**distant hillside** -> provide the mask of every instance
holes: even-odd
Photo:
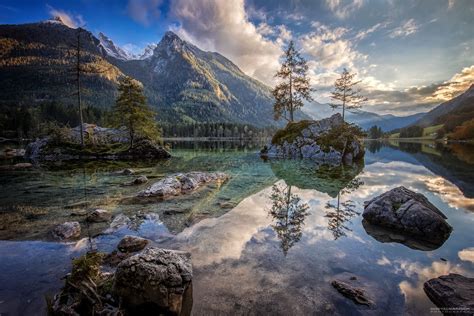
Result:
[[[474,83],[470,88],[460,95],[448,101],[441,104],[427,113],[419,120],[413,123],[413,125],[418,125],[424,127],[434,125],[457,122],[455,124],[474,118]]]
[[[360,110],[353,112],[346,112],[346,119],[350,122],[354,123],[366,130],[375,125],[381,127],[382,131],[386,132],[409,125],[421,118],[426,113],[419,113],[407,116],[381,115],[371,112]],[[315,103],[305,107],[303,110],[309,115],[315,119],[319,119],[331,116],[335,111],[331,109],[328,104]]]
[[[203,51],[193,45],[182,40],[175,33],[167,32],[159,44],[149,46],[141,56],[131,55],[116,45],[101,32],[98,38],[86,30],[81,30],[81,38],[83,67],[90,69],[100,69],[100,73],[84,75],[81,82],[84,89],[83,98],[85,105],[108,108],[115,102],[118,78],[125,74],[133,77],[143,83],[149,104],[158,110],[160,121],[178,123],[227,122],[266,126],[275,125],[273,118],[273,100],[269,87],[246,75],[232,62],[218,53]],[[0,25],[0,70],[2,74],[0,78],[0,104],[35,104],[54,101],[74,106],[76,95],[74,68],[76,60],[75,50],[78,30],[67,27],[59,18],[42,22],[19,25]],[[308,118],[304,113],[298,112],[297,119]]]

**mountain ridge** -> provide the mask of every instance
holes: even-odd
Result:
[[[0,102],[6,103],[25,102],[35,104],[39,102],[53,101],[64,102],[74,107],[75,83],[73,73],[75,62],[75,48],[79,31],[82,49],[81,57],[90,69],[95,65],[100,65],[104,72],[99,74],[87,73],[82,76],[84,89],[83,98],[86,104],[107,108],[114,103],[117,93],[117,83],[120,76],[128,75],[142,82],[149,104],[158,111],[160,120],[166,122],[186,123],[211,122],[229,122],[250,124],[258,126],[269,126],[284,123],[273,121],[273,100],[270,88],[257,80],[246,75],[231,61],[219,53],[203,51],[194,45],[183,40],[169,30],[158,44],[149,46],[140,57],[130,55],[102,33],[97,37],[85,29],[72,29],[60,21],[54,20],[50,23],[32,23],[17,25],[0,25],[0,42],[3,60],[0,64],[0,70],[8,75],[0,79],[0,84],[5,87],[0,93]],[[304,113],[299,112],[297,118],[308,118]]]

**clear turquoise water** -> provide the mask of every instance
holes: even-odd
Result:
[[[471,234],[474,221],[474,149],[464,146],[448,149],[428,144],[369,144],[364,164],[341,168],[330,168],[305,161],[263,161],[257,155],[259,144],[201,143],[175,143],[173,151],[174,159],[154,164],[91,163],[84,165],[41,166],[32,170],[0,171],[0,203],[2,207],[0,230],[0,312],[13,315],[42,314],[45,294],[55,293],[62,284],[61,277],[70,269],[70,259],[79,255],[90,246],[86,238],[78,242],[58,243],[49,239],[48,232],[54,224],[70,220],[79,220],[83,225],[83,237],[93,236],[93,246],[104,251],[112,250],[124,234],[136,234],[152,239],[157,246],[186,250],[192,252],[194,273],[194,314],[279,314],[400,315],[429,314],[433,305],[422,291],[423,281],[452,271],[474,277],[474,239]],[[379,241],[367,233],[362,223],[363,202],[400,184],[423,194],[447,216],[453,232],[439,248],[410,247],[402,243]],[[231,174],[231,180],[220,187],[208,187],[192,195],[162,202],[144,203],[133,198],[136,192],[147,186],[125,187],[119,185],[134,177],[117,175],[116,171],[131,166],[137,173],[146,175],[153,181],[171,173],[191,171],[223,171]],[[158,214],[159,220],[137,220],[134,227],[103,234],[109,224],[85,225],[83,217],[75,217],[70,214],[85,208],[105,208],[117,215]],[[332,278],[355,274],[375,302],[375,307],[359,307],[335,291],[330,284]],[[278,203],[287,201],[289,187],[291,203],[284,208]],[[11,206],[16,206],[17,215],[12,216]]]

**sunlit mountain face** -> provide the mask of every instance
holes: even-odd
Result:
[[[472,30],[474,26],[474,2],[467,0],[406,1],[400,4],[393,1],[354,0],[289,1],[237,0],[224,1],[192,0],[158,1],[154,0],[105,2],[99,1],[70,2],[65,1],[5,1],[1,3],[0,24],[18,24],[41,21],[53,18],[72,28],[82,27],[90,31],[98,38],[107,53],[120,60],[141,59],[151,56],[156,45],[167,31],[171,30],[184,40],[205,51],[217,52],[232,61],[246,74],[272,87],[276,81],[274,75],[279,66],[279,59],[289,40],[294,40],[297,47],[309,63],[309,72],[315,100],[322,104],[330,102],[329,93],[336,78],[344,67],[356,73],[362,90],[368,98],[364,110],[378,114],[391,114],[405,116],[427,111],[467,90],[474,79],[474,62]],[[307,104],[308,111],[313,111],[318,104]]]

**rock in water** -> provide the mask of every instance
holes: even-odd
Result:
[[[339,280],[333,280],[331,283],[334,288],[343,295],[348,298],[355,302],[357,304],[370,306],[374,303],[366,296],[365,291],[350,284],[346,282]]]
[[[87,221],[92,222],[105,222],[111,219],[112,215],[109,211],[102,209],[97,209],[93,211],[87,216]]]
[[[80,236],[81,232],[81,227],[79,223],[77,222],[66,222],[57,226],[52,230],[52,234],[55,239],[63,240],[68,239],[77,238]]]
[[[262,157],[289,158],[304,158],[313,159],[319,162],[337,165],[343,163],[350,164],[354,161],[362,159],[364,155],[364,151],[363,146],[359,139],[357,134],[361,134],[360,129],[355,126],[344,122],[340,114],[336,114],[332,116],[318,121],[305,121],[290,123],[284,129],[277,131],[273,138],[271,143],[264,147],[261,152]]]
[[[120,241],[117,247],[120,251],[124,253],[129,252],[134,252],[139,251],[146,247],[149,241],[146,239],[140,237],[127,235]]]
[[[147,248],[142,252],[122,261],[118,266],[115,273],[115,280],[113,286],[114,293],[120,297],[123,303],[122,307],[132,313],[144,313],[152,311],[156,314],[161,314],[182,315],[189,314],[192,303],[192,288],[191,284],[192,276],[191,254],[184,252],[155,248]]]
[[[446,221],[446,217],[442,212],[429,202],[427,198],[404,187],[400,186],[382,194],[365,203],[363,218],[371,224],[394,230],[398,233],[402,233],[435,243],[444,242],[450,235],[452,228]]]
[[[474,278],[470,278],[457,274],[450,274],[431,279],[424,283],[424,291],[433,303],[440,308],[447,309],[445,310],[440,310],[446,315],[474,315]]]
[[[225,181],[230,177],[222,172],[209,173],[199,172],[190,172],[185,174],[178,174],[167,177],[155,183],[143,191],[138,193],[138,197],[150,197],[154,196],[162,198],[184,194],[191,192],[203,185],[209,183],[220,183]]]

